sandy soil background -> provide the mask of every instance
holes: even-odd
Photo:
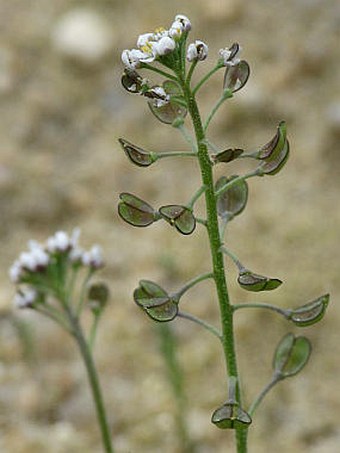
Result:
[[[1,237],[0,272],[0,451],[12,453],[49,452],[58,453],[102,451],[82,365],[71,342],[55,325],[33,313],[12,311],[13,287],[8,280],[7,269],[31,237],[42,241],[58,229],[70,230],[80,225],[84,247],[98,242],[105,250],[107,265],[101,276],[107,280],[113,296],[98,337],[97,358],[118,453],[183,452],[177,440],[174,423],[174,403],[160,355],[156,328],[132,303],[132,292],[140,278],[151,279],[171,290],[209,267],[210,260],[202,227],[191,237],[183,237],[162,222],[144,230],[129,227],[118,218],[116,207],[119,192],[130,191],[157,205],[187,202],[199,184],[197,168],[192,162],[169,159],[144,170],[131,166],[116,141],[121,136],[150,150],[183,150],[183,141],[172,128],[156,122],[142,99],[128,94],[120,86],[120,50],[133,47],[138,35],[162,25],[169,26],[176,13],[188,14],[193,24],[192,39],[204,39],[210,46],[210,56],[202,70],[212,67],[218,50],[238,40],[243,48],[242,56],[250,63],[252,74],[247,86],[223,107],[211,128],[211,137],[220,147],[243,147],[250,149],[267,142],[280,119],[287,119],[292,155],[284,171],[274,178],[251,179],[249,204],[245,212],[233,222],[227,235],[230,246],[249,267],[260,273],[277,276],[286,282],[278,291],[254,299],[287,307],[300,305],[327,291],[332,295],[327,317],[319,324],[299,331],[271,313],[244,310],[237,315],[236,328],[240,366],[247,405],[269,379],[273,348],[283,334],[289,330],[309,336],[315,351],[302,375],[278,385],[258,411],[250,433],[250,452],[303,453],[336,453],[340,442],[339,343],[340,310],[339,253],[340,212],[339,207],[339,146],[340,128],[339,49],[340,9],[337,0],[243,0],[175,1],[56,0],[0,0],[0,231]],[[212,411],[225,400],[224,368],[218,343],[197,327],[179,320],[172,323],[179,343],[178,355],[185,377],[188,406],[188,427],[200,453],[233,451],[233,433],[218,430],[209,422]],[[183,308],[214,323],[219,321],[211,284],[202,284],[183,299]],[[211,81],[199,100],[206,114],[221,90],[221,74]],[[234,302],[255,300],[236,287],[232,265],[230,269],[230,290]],[[19,322],[29,329],[30,344],[21,340]],[[241,170],[235,164],[229,172]]]

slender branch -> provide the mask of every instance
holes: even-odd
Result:
[[[213,273],[210,272],[210,273],[201,274],[201,275],[195,277],[189,281],[178,291],[174,294],[174,297],[180,299],[183,295],[186,292],[194,286],[200,282],[210,278],[212,278],[214,277]]]
[[[228,249],[224,246],[222,246],[221,249],[222,252],[230,257],[237,267],[240,272],[244,271],[246,269],[234,254]]]
[[[191,65],[187,75],[186,82],[184,82],[188,85],[190,85],[191,79],[195,68],[198,62],[198,60],[194,60]]]
[[[245,180],[255,176],[259,176],[260,175],[258,170],[256,168],[256,170],[246,174],[242,176],[239,176],[231,180],[227,183],[218,189],[215,193],[215,195],[216,197],[220,195],[233,186],[243,180]]]
[[[197,200],[198,200],[205,191],[206,190],[206,186],[204,185],[202,185],[196,192],[191,199],[187,205],[188,208],[191,209],[192,209]]]
[[[113,448],[111,440],[111,435],[108,423],[98,376],[91,352],[89,346],[84,337],[83,332],[77,317],[76,318],[70,310],[69,315],[70,322],[73,326],[74,336],[76,340],[85,365],[95,405],[103,442],[103,445],[106,453],[113,453]]]
[[[207,220],[205,219],[201,219],[203,218],[196,217],[196,222],[203,225],[203,226],[207,227]]]
[[[218,110],[224,102],[227,99],[232,97],[233,95],[231,91],[230,90],[226,90],[220,98],[213,107],[204,124],[204,131],[206,131],[211,121]]]
[[[193,150],[193,151],[197,153],[197,146],[194,142],[193,138],[183,124],[181,124],[176,128],[178,128],[186,142],[190,145]]]
[[[101,313],[99,314],[94,315],[94,317],[91,328],[88,341],[89,346],[91,350],[92,351],[93,351],[95,339],[96,337],[97,329],[99,322]]]
[[[208,331],[218,338],[221,342],[223,337],[220,331],[213,326],[206,322],[195,316],[185,312],[179,311],[177,316],[181,318],[189,320],[203,327]]]
[[[203,77],[194,88],[191,93],[195,96],[198,91],[207,80],[220,69],[224,66],[220,64],[217,64],[216,66]]]
[[[45,310],[43,306],[35,306],[36,311],[47,317],[55,322],[68,332],[69,334],[73,335],[73,332],[71,328],[59,312],[55,309],[50,306],[44,305],[48,307]]]
[[[249,415],[252,416],[259,405],[270,390],[281,380],[281,376],[274,374],[271,381],[266,385],[260,393],[255,399],[251,405],[248,411]]]
[[[291,314],[291,310],[286,310],[270,304],[264,303],[245,303],[241,304],[237,304],[233,305],[233,309],[234,311],[245,308],[259,308],[266,309],[277,312],[278,313],[283,316],[287,319],[289,319]]]
[[[156,67],[150,65],[146,63],[142,63],[144,64],[141,66],[143,69],[147,69],[157,73],[167,78],[172,80],[177,81],[177,77],[171,74]]]
[[[84,302],[87,288],[87,284],[92,276],[93,274],[93,270],[91,269],[89,269],[87,274],[82,285],[82,286],[78,302],[76,309],[76,314],[79,316],[83,307]]]
[[[170,157],[195,157],[197,156],[197,152],[187,152],[176,151],[172,152],[164,152],[157,154],[157,160],[160,159]]]

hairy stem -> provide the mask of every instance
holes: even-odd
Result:
[[[233,311],[229,299],[225,274],[223,255],[221,251],[221,241],[219,231],[218,219],[213,177],[212,168],[205,139],[205,135],[197,103],[194,94],[204,82],[201,81],[192,92],[182,79],[182,86],[187,102],[195,133],[198,151],[198,158],[201,172],[202,182],[206,187],[205,193],[207,222],[207,229],[209,238],[214,277],[218,298],[221,317],[222,331],[222,343],[228,376],[233,376],[237,379],[236,392],[235,396],[238,403],[241,404],[241,398],[240,389],[237,378],[238,374],[233,327]],[[247,449],[246,443],[247,439],[238,428],[236,432],[237,449],[238,453],[245,453]],[[218,68],[216,68],[208,74],[212,75]]]

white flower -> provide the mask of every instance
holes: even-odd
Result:
[[[47,241],[47,250],[52,253],[57,252],[64,252],[68,250],[71,246],[71,240],[69,236],[66,232],[62,231],[59,231],[54,234],[54,236],[49,237]]]
[[[32,306],[36,299],[38,294],[37,294],[36,290],[35,290],[31,288],[25,288],[27,289],[22,289],[16,293],[15,297],[14,298],[14,305],[18,308],[28,308]]]
[[[183,28],[182,29],[183,32],[187,32],[191,30],[191,23],[189,19],[184,15],[183,15],[180,14],[175,16],[175,22],[180,22]]]
[[[29,246],[31,256],[35,259],[36,267],[36,268],[41,267],[45,267],[48,265],[50,258],[49,256],[39,243],[35,241],[31,240],[28,243],[28,248]]]
[[[208,47],[203,41],[197,40],[196,39],[195,43],[191,43],[188,47],[187,51],[187,55],[186,57],[188,62],[198,61],[202,61],[206,59],[208,54]]]
[[[154,44],[153,48],[157,55],[161,56],[166,55],[170,53],[175,49],[176,45],[175,41],[171,38],[167,36],[161,38],[158,42]]]
[[[37,264],[36,263],[36,259],[31,252],[22,252],[19,257],[19,261],[21,265],[21,267],[30,271],[36,271]]]
[[[18,260],[16,260],[10,268],[9,270],[9,274],[10,280],[14,283],[19,283],[21,277],[23,272],[22,266],[20,261]]]
[[[238,53],[242,50],[238,43],[234,43],[230,48],[225,47],[227,48],[221,49],[219,51],[219,55],[220,57],[223,61],[224,66],[233,66],[237,65],[240,61],[240,59],[236,57]]]
[[[181,22],[179,21],[174,21],[169,30],[169,36],[174,39],[178,39],[182,36],[183,30],[183,26]]]
[[[102,249],[98,245],[94,245],[88,252],[83,253],[82,260],[83,264],[92,268],[96,269],[102,267],[104,264],[102,254]]]
[[[146,33],[139,36],[137,42],[137,47],[140,48],[141,48],[149,43],[152,39],[154,35],[153,33]]]

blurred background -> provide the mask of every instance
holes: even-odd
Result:
[[[185,204],[200,184],[197,166],[190,160],[166,159],[145,170],[131,165],[116,141],[121,136],[146,149],[157,151],[183,150],[184,140],[170,127],[156,121],[142,98],[128,94],[121,88],[121,50],[134,47],[138,35],[160,26],[169,27],[177,13],[188,15],[193,25],[190,40],[201,39],[208,43],[210,56],[197,72],[205,72],[214,65],[218,50],[237,41],[243,46],[242,57],[250,63],[251,77],[245,88],[223,106],[211,126],[210,137],[220,148],[239,147],[249,150],[264,144],[274,135],[279,120],[286,119],[291,147],[291,159],[279,176],[251,179],[248,208],[231,223],[227,236],[230,247],[253,271],[282,279],[285,283],[277,291],[253,298],[235,285],[236,271],[227,263],[233,302],[262,301],[290,308],[308,302],[328,291],[332,295],[327,317],[318,325],[299,330],[272,313],[251,310],[238,312],[236,322],[237,346],[246,407],[270,378],[273,349],[283,334],[289,331],[305,335],[313,341],[313,356],[302,374],[277,386],[259,409],[249,435],[250,452],[337,453],[340,442],[339,343],[340,310],[339,249],[340,133],[339,46],[340,10],[337,0],[207,0],[139,1],[97,0],[0,0],[0,242],[0,450],[8,453],[53,452],[101,452],[100,440],[84,371],[72,341],[54,324],[36,314],[12,310],[13,287],[8,280],[8,268],[31,238],[43,241],[56,230],[81,226],[83,247],[98,243],[104,248],[107,265],[101,275],[109,282],[112,298],[99,332],[96,356],[118,453],[182,452],[175,429],[174,399],[169,386],[154,324],[132,303],[132,292],[141,278],[154,280],[171,292],[193,276],[209,270],[210,262],[205,233],[201,227],[190,237],[181,236],[162,221],[144,230],[131,227],[119,220],[116,209],[119,192],[133,192],[156,206],[172,203]],[[179,319],[171,323],[179,345],[178,359],[183,369],[188,404],[187,427],[200,453],[233,451],[233,433],[217,430],[210,422],[211,413],[226,399],[224,366],[218,342],[197,326]],[[183,309],[218,324],[217,304],[211,283],[202,283],[182,299]],[[198,98],[204,115],[220,95],[223,75],[221,71],[209,83]],[[234,165],[218,169],[219,174],[244,171],[247,167]]]

